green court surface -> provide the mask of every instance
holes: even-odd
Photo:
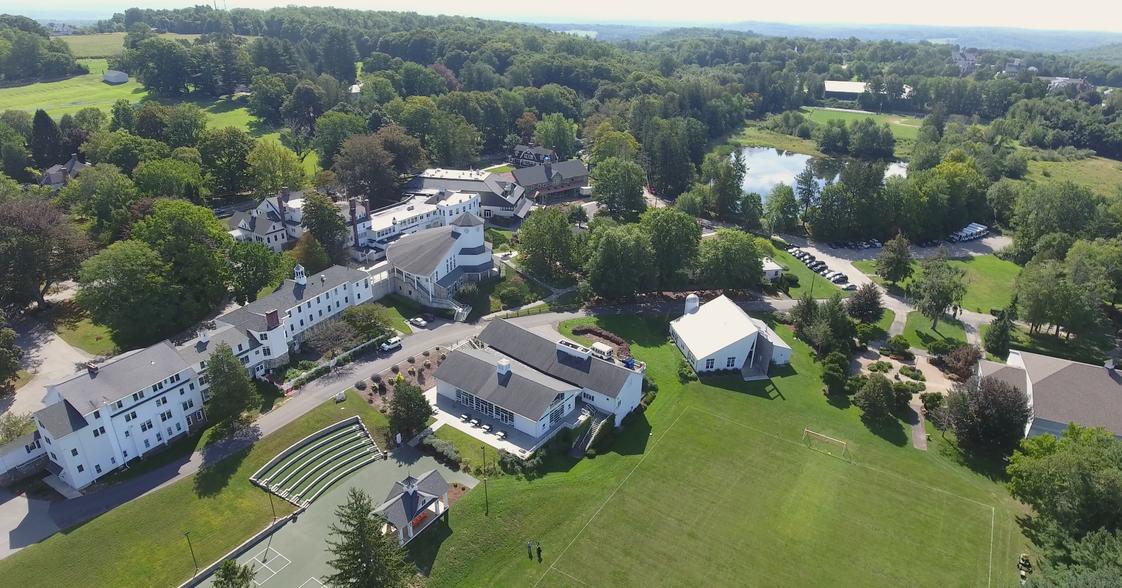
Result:
[[[987,586],[994,507],[861,463],[853,463],[808,449],[796,437],[777,437],[700,408],[684,411],[655,443],[557,559],[540,585],[661,585],[670,577],[677,586],[725,585],[846,586],[870,585]],[[630,538],[625,553],[616,540],[622,536]],[[682,562],[710,562],[706,565],[686,565]],[[591,576],[589,570],[601,570],[603,575]],[[719,452],[725,459],[711,458]]]
[[[279,588],[315,587],[322,586],[322,578],[333,571],[327,563],[331,556],[326,548],[330,525],[335,522],[335,509],[346,501],[349,489],[353,487],[365,490],[376,505],[381,503],[394,484],[410,474],[416,476],[436,468],[449,483],[458,482],[470,487],[476,485],[476,480],[467,475],[452,471],[409,447],[394,449],[389,460],[377,460],[337,483],[320,497],[304,512],[237,558],[240,564],[252,564],[258,572],[255,578],[256,585]],[[424,530],[425,534],[440,534],[448,530],[443,521],[436,521]],[[212,586],[211,580],[206,580],[201,586]]]

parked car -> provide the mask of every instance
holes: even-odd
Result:
[[[842,286],[842,290],[847,291],[853,291],[857,290],[857,286],[853,284],[848,284],[843,287]]]
[[[419,327],[423,327],[427,326],[428,322],[423,318],[417,315],[417,317],[410,318],[408,322],[413,325]]]
[[[401,349],[402,345],[402,341],[401,337],[396,336],[389,339],[381,344],[380,349],[383,352],[389,352]]]
[[[840,284],[848,282],[848,278],[843,274],[839,274],[830,279],[834,284]]]

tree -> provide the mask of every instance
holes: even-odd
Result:
[[[939,319],[954,308],[958,309],[966,291],[965,272],[953,266],[947,261],[945,249],[941,248],[936,255],[925,261],[922,275],[912,286],[917,308],[923,315],[932,320],[931,330],[936,330]]]
[[[240,193],[245,188],[247,180],[247,157],[254,145],[254,140],[243,130],[233,127],[209,129],[199,142],[198,147],[203,166],[214,179],[215,191],[222,195],[232,195]]]
[[[115,101],[111,108],[111,116],[109,130],[112,131],[123,130],[129,132],[133,130],[135,119],[135,110],[131,102],[124,98]]]
[[[207,181],[199,164],[182,160],[170,158],[141,162],[133,172],[133,179],[140,194],[144,196],[181,198],[197,204],[206,204],[210,194]]]
[[[536,143],[555,152],[559,160],[566,160],[572,158],[576,153],[577,125],[560,113],[546,114],[534,127],[533,136]]]
[[[596,294],[607,299],[629,298],[654,286],[656,276],[654,252],[648,237],[637,225],[618,226],[604,225],[593,229],[585,268],[589,285]]]
[[[802,339],[802,332],[817,320],[819,307],[818,303],[809,292],[804,292],[803,296],[797,301],[795,307],[791,310],[790,315],[791,321],[796,334]]]
[[[260,403],[256,388],[250,380],[245,367],[227,343],[222,342],[215,345],[207,361],[207,374],[209,382],[209,391],[208,416],[213,421],[227,424],[240,420],[242,414]]]
[[[374,135],[353,135],[344,141],[339,153],[336,157],[333,169],[349,195],[355,196],[366,195],[371,209],[396,201],[399,196],[397,188],[398,174],[394,167],[394,158],[383,146],[382,142]]]
[[[391,124],[379,128],[374,134],[375,139],[380,142],[382,148],[392,156],[394,170],[401,175],[408,174],[426,166],[428,162],[428,157],[420,140],[409,135],[402,126]]]
[[[755,288],[761,285],[763,272],[761,258],[753,237],[747,233],[734,229],[720,228],[714,237],[703,240],[698,250],[698,277],[703,283],[712,288]]]
[[[966,344],[968,345],[958,345],[945,354],[943,361],[947,370],[962,379],[968,378],[974,373],[977,368],[979,361],[983,358],[983,354],[977,346]]]
[[[799,220],[799,206],[793,189],[788,185],[780,183],[773,188],[764,204],[764,221],[769,234],[788,232],[796,228]]]
[[[77,277],[79,266],[89,253],[89,242],[56,206],[45,200],[29,196],[12,198],[0,205],[0,271],[6,278],[0,285],[0,308],[21,308],[33,302],[42,307],[46,306],[45,294],[57,283]]]
[[[189,52],[185,46],[173,40],[160,37],[151,37],[140,42],[135,49],[127,49],[121,60],[137,65],[137,76],[146,89],[155,94],[167,97],[179,96],[186,93],[190,76],[191,60]]]
[[[43,169],[60,162],[64,154],[59,151],[62,143],[62,136],[59,128],[55,121],[43,109],[37,109],[33,119],[32,133],[29,144],[32,159],[39,168]]]
[[[743,182],[747,172],[747,166],[740,151],[736,151],[731,156],[712,153],[706,156],[702,168],[702,181],[711,185],[709,208],[718,218],[730,220],[735,218],[740,209],[743,198]],[[756,218],[758,224],[759,213],[757,211]]]
[[[815,177],[813,169],[809,161],[806,166],[795,178],[795,191],[797,195],[798,202],[802,210],[802,215],[804,219],[812,207],[816,206],[820,188]]]
[[[878,322],[884,314],[884,309],[879,288],[874,284],[870,282],[859,287],[847,301],[846,308],[849,315],[860,322],[869,324]]]
[[[375,512],[375,505],[363,490],[351,487],[346,502],[335,509],[337,521],[331,525],[331,537],[327,540],[328,550],[333,557],[327,563],[336,571],[324,578],[326,585],[334,587],[357,588],[407,588],[411,583],[416,570],[406,559],[405,553],[393,537],[382,532],[385,520]]]
[[[953,430],[960,446],[972,450],[988,448],[1004,451],[1011,449],[1024,437],[1026,424],[1031,414],[1026,392],[1002,380],[990,377],[974,378],[955,385],[946,398],[948,423]]]
[[[110,164],[97,164],[84,170],[77,179],[69,183],[60,191],[59,201],[92,218],[93,224],[90,231],[104,241],[112,241],[122,237],[129,222],[128,210],[139,197],[135,184],[115,166]]]
[[[188,324],[212,311],[227,293],[228,265],[225,257],[233,241],[224,225],[216,218],[211,210],[180,200],[157,200],[151,214],[137,222],[132,229],[132,237],[146,243],[170,264],[169,279],[181,287],[183,295],[179,302],[177,316],[183,324]]]
[[[1007,311],[1002,311],[999,315],[996,320],[991,323],[983,338],[985,349],[988,353],[998,358],[1006,358],[1009,354],[1011,339],[1012,324]]]
[[[340,27],[333,27],[324,34],[320,51],[321,65],[324,72],[343,82],[349,83],[355,80],[356,74],[355,64],[359,57],[354,41],[349,31]]]
[[[425,143],[435,162],[441,165],[450,166],[463,166],[474,162],[478,156],[481,144],[481,136],[477,128],[460,115],[441,111],[433,118],[431,132],[425,137]]]
[[[349,325],[363,341],[370,341],[393,332],[393,327],[385,307],[374,304],[363,304],[346,308],[340,316],[341,320]]]
[[[340,352],[353,346],[358,342],[355,330],[346,322],[336,319],[330,319],[319,323],[308,329],[305,339],[305,344],[321,356],[325,358],[333,358]]]
[[[711,190],[709,186],[701,184],[695,184],[690,190],[678,196],[674,203],[675,209],[679,210],[693,217],[698,218],[704,216],[707,204],[710,198]]]
[[[255,584],[254,580],[256,573],[252,565],[240,565],[233,559],[224,560],[216,570],[212,578],[212,585],[216,588],[253,588]]]
[[[897,236],[885,243],[876,261],[876,273],[894,285],[911,276],[914,270],[912,263],[912,257],[910,249],[910,244],[902,234],[897,234]]]
[[[15,392],[14,383],[17,379],[21,368],[20,361],[23,355],[23,351],[17,344],[17,333],[8,326],[6,314],[0,309],[0,398]],[[10,435],[7,431],[10,417],[15,416],[11,413],[7,413],[0,418],[0,443],[6,443],[11,441]]]
[[[334,160],[346,139],[353,135],[366,133],[366,121],[362,116],[351,113],[335,111],[329,111],[317,119],[316,124],[315,138],[313,142],[314,147],[320,154],[320,161],[329,162]]]
[[[331,266],[331,260],[326,250],[310,232],[305,232],[296,242],[293,247],[285,256],[291,259],[291,263],[286,262],[285,266],[290,267],[299,264],[304,267],[308,275],[313,275]]]
[[[103,131],[91,133],[81,147],[85,153],[89,162],[113,164],[126,173],[131,173],[140,162],[158,159],[168,158],[172,152],[166,144],[156,140],[141,137],[122,130],[109,132]]]
[[[207,123],[207,115],[202,109],[192,103],[183,103],[168,109],[166,121],[165,140],[172,148],[185,147],[192,147],[196,145],[206,129]]]
[[[282,124],[281,109],[291,90],[286,86],[283,76],[275,74],[267,74],[254,76],[249,86],[250,94],[247,106],[250,113],[270,125],[275,126]]]
[[[313,82],[309,80],[302,80],[294,88],[281,107],[281,114],[288,128],[304,130],[310,134],[314,134],[315,122],[325,111],[323,90]]]
[[[867,421],[875,422],[889,419],[896,402],[891,383],[883,374],[875,373],[869,376],[865,383],[854,396],[853,403],[862,410],[862,418]]]
[[[589,161],[594,167],[608,158],[616,158],[629,161],[635,161],[639,153],[640,145],[630,132],[611,129],[598,133],[589,154]]]
[[[571,268],[574,263],[574,239],[572,230],[564,213],[560,209],[552,207],[536,211],[524,221],[519,231],[519,249],[527,266],[532,272],[545,276],[552,276]]]
[[[614,218],[630,220],[635,219],[646,207],[643,194],[643,187],[645,179],[643,169],[636,163],[615,158],[608,158],[595,167],[591,174],[596,200],[604,205],[609,215]]]
[[[15,413],[10,411],[0,415],[0,444],[6,444],[23,435],[28,428],[34,428],[34,418],[31,413]],[[0,397],[6,393],[0,392]],[[0,320],[0,324],[4,323]],[[1,334],[0,338],[4,338]]]
[[[388,416],[392,430],[402,434],[403,438],[408,438],[424,428],[429,417],[433,416],[433,409],[425,398],[420,388],[406,381],[400,381],[395,386]]]
[[[647,234],[652,246],[657,267],[657,280],[660,287],[671,288],[681,284],[685,279],[684,273],[694,264],[701,241],[701,230],[696,220],[686,213],[670,208],[654,208],[642,213],[640,225]]]
[[[148,244],[132,240],[116,242],[82,264],[79,274],[79,285],[76,301],[90,316],[94,323],[106,325],[113,335],[113,340],[123,347],[135,347],[158,339],[176,328],[177,302],[181,295],[181,285],[169,279],[171,268]]]
[[[253,242],[235,242],[230,249],[229,258],[232,291],[236,302],[240,304],[245,304],[256,300],[259,292],[263,289],[276,281],[281,268],[281,257],[264,244]]]
[[[334,203],[326,196],[313,192],[305,197],[303,216],[303,223],[306,228],[326,250],[330,258],[337,263],[343,261],[346,255],[346,237],[348,232],[347,223]]]
[[[269,140],[262,140],[257,142],[246,158],[247,172],[257,194],[262,196],[279,193],[283,188],[300,189],[308,183],[303,165],[294,153],[277,142]]]

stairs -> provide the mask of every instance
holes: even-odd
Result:
[[[571,448],[570,453],[573,457],[583,457],[591,444],[604,426],[611,426],[612,415],[603,413],[586,407],[584,410],[589,413],[590,422],[589,425],[583,434],[575,440]]]

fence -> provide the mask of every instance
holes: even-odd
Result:
[[[500,315],[497,318],[507,319],[540,314],[550,312],[572,312],[580,309],[582,305],[558,305],[542,304],[540,305],[525,308]]]

